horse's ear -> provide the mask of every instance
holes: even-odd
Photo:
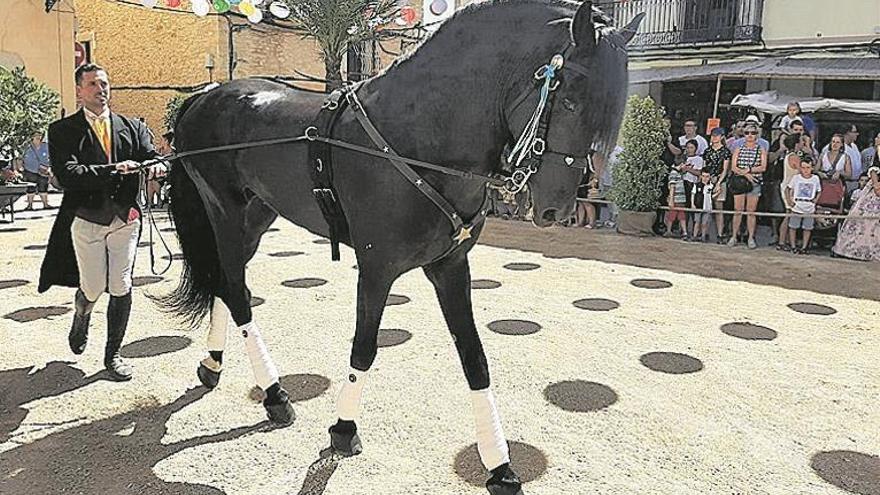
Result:
[[[620,32],[624,42],[624,44],[628,44],[634,37],[637,33],[640,25],[642,21],[647,15],[643,12],[633,18],[631,22],[621,29]]]
[[[571,40],[573,44],[586,51],[592,51],[595,47],[597,42],[595,26],[593,20],[593,9],[591,0],[586,0],[580,6],[573,17],[571,25]]]

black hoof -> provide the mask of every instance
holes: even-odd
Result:
[[[340,420],[337,424],[331,427],[329,431],[331,438],[331,447],[334,452],[345,457],[351,457],[361,454],[363,450],[361,441],[358,435],[356,426],[353,421],[344,421]]]
[[[285,426],[293,423],[296,416],[293,407],[290,402],[287,392],[279,387],[277,392],[273,389],[271,393],[267,390],[267,398],[263,400],[263,405],[266,410],[269,420],[275,424]],[[273,387],[279,384],[276,383]]]
[[[491,471],[491,477],[486,483],[486,487],[491,495],[523,495],[520,480],[511,468],[509,464],[504,464]]]
[[[211,389],[215,388],[218,385],[221,373],[212,370],[207,367],[201,362],[197,370],[197,375],[200,381],[206,388]]]

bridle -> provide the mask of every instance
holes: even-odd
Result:
[[[539,100],[536,108],[506,160],[513,168],[511,174],[505,181],[505,189],[512,193],[518,193],[525,187],[530,177],[539,171],[545,157],[555,156],[559,159],[548,162],[575,168],[576,158],[571,154],[548,149],[547,138],[555,97],[555,92],[561,84],[559,73],[563,69],[588,77],[589,68],[568,59],[575,47],[571,41],[562,52],[553,55],[549,63],[537,69],[533,78],[538,81]],[[513,102],[506,112],[509,117],[533,92],[534,88],[529,86]],[[592,151],[585,158],[589,163]]]

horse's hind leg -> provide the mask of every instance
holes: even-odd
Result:
[[[486,485],[492,495],[516,495],[522,493],[520,481],[511,468],[508,448],[491,388],[487,360],[473,318],[470,288],[470,272],[466,252],[454,252],[448,257],[424,268],[425,273],[434,286],[442,310],[460,358],[471,392],[471,399],[476,426],[477,446],[483,465],[492,473]]]
[[[219,382],[228,329],[230,315],[228,309],[218,296],[214,301],[210,316],[210,322],[207,343],[208,356],[201,361],[198,370],[198,376],[203,385],[209,388],[215,388]],[[243,242],[246,263],[251,259],[258,249],[260,238],[276,219],[278,215],[272,210],[259,198],[255,196],[251,196],[246,206]]]
[[[380,322],[392,283],[397,276],[385,273],[381,267],[371,267],[364,263],[360,263],[357,296],[357,313],[356,330],[350,360],[350,371],[342,386],[337,402],[338,422],[330,428],[331,446],[337,453],[349,456],[358,454],[363,450],[357,433],[356,421],[359,417],[361,397],[367,373],[375,359],[378,347],[377,340]]]
[[[219,259],[223,270],[225,284],[218,295],[229,310],[230,315],[245,339],[245,347],[254,372],[257,384],[266,394],[263,404],[271,421],[281,424],[290,424],[295,416],[286,391],[280,385],[278,372],[269,354],[258,327],[253,320],[250,304],[250,292],[245,283],[245,264],[254,254],[259,237],[269,225],[255,224],[248,225],[245,219],[250,217],[245,208],[236,208],[236,198],[226,198],[225,208],[208,208],[217,243]],[[271,220],[267,217],[265,221],[271,224]]]

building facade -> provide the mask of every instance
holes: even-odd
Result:
[[[75,89],[72,75],[76,66],[74,37],[75,27],[75,9],[73,0],[63,0],[57,3],[49,14],[45,13],[45,0],[0,0],[0,66],[10,69],[23,67],[28,75],[41,82],[54,90],[60,95],[63,108],[72,109],[75,105]]]
[[[864,100],[880,100],[880,3],[876,0],[847,0],[836,2],[821,0],[601,0],[596,4],[613,18],[615,25],[622,26],[642,11],[647,15],[630,47],[631,93],[650,95],[670,111],[675,126],[685,118],[696,118],[703,126],[715,113],[726,126],[744,110],[728,106],[735,96],[773,90],[795,98],[818,97]],[[819,112],[816,116],[825,132],[823,137],[830,137],[829,131],[843,121],[852,121],[873,129],[877,127],[876,116],[843,115],[835,112]],[[870,139],[863,129],[862,146]]]
[[[192,14],[190,2],[184,0],[178,8],[145,8],[137,2],[102,0],[77,0],[77,40],[88,49],[90,60],[106,68],[110,74],[113,91],[112,104],[114,111],[133,117],[141,117],[154,132],[164,132],[164,118],[167,102],[176,95],[184,95],[209,83],[251,76],[291,76],[297,71],[323,76],[323,64],[317,44],[312,40],[303,39],[302,32],[285,25],[279,26],[268,23],[252,24],[241,16],[211,14],[203,18]]]

